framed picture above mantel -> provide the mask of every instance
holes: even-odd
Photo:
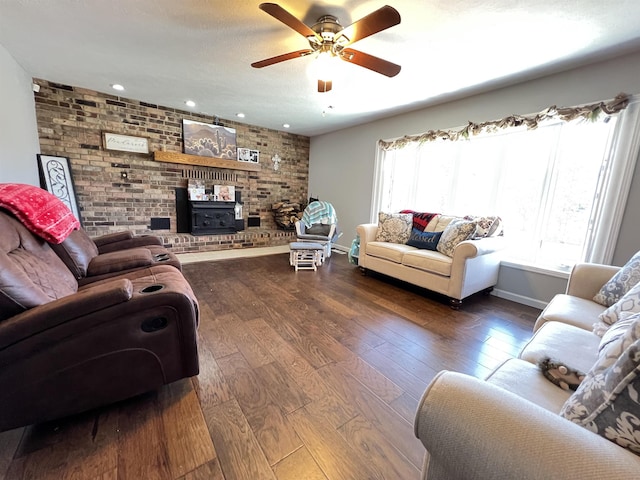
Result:
[[[236,138],[236,130],[232,128],[216,124],[209,124],[201,122],[183,119],[183,131],[184,153],[191,155],[236,160],[237,153]]]

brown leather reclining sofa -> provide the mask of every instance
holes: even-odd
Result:
[[[56,245],[59,256],[49,244],[29,231],[13,216],[0,208],[0,431],[50,420],[77,413],[143,393],[179,379],[197,375],[199,370],[196,337],[198,318],[198,303],[188,283],[179,270],[179,261],[160,246],[154,237],[134,237],[127,233],[111,235],[94,242],[82,231],[73,232],[66,245]]]

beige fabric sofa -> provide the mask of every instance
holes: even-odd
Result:
[[[437,251],[420,249],[404,244],[375,241],[378,224],[359,224],[357,231],[360,241],[358,264],[364,271],[372,270],[447,296],[453,308],[458,308],[463,299],[474,293],[485,290],[490,291],[497,282],[501,253],[505,246],[504,237],[490,237],[473,240],[466,240],[457,245],[452,258]]]
[[[617,267],[581,263],[574,268],[565,294],[557,295],[541,314],[534,327],[534,334],[517,358],[506,360],[484,380],[448,371],[440,372],[427,388],[419,405],[415,421],[415,433],[427,450],[423,472],[423,479],[635,479],[640,478],[640,457],[608,440],[560,416],[560,409],[572,392],[561,389],[545,378],[536,363],[547,356],[586,373],[597,360],[600,338],[592,332],[592,327],[605,307],[590,300],[616,271]]]

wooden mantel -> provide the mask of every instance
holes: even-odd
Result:
[[[180,164],[195,165],[218,168],[249,171],[260,171],[261,168],[259,164],[238,161],[219,158],[201,156],[185,154],[177,152],[159,151],[154,151],[153,156],[155,161]]]

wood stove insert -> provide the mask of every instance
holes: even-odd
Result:
[[[191,235],[197,235],[214,234],[235,233],[238,231],[235,217],[235,202],[207,201],[189,201],[189,211],[191,223]]]

